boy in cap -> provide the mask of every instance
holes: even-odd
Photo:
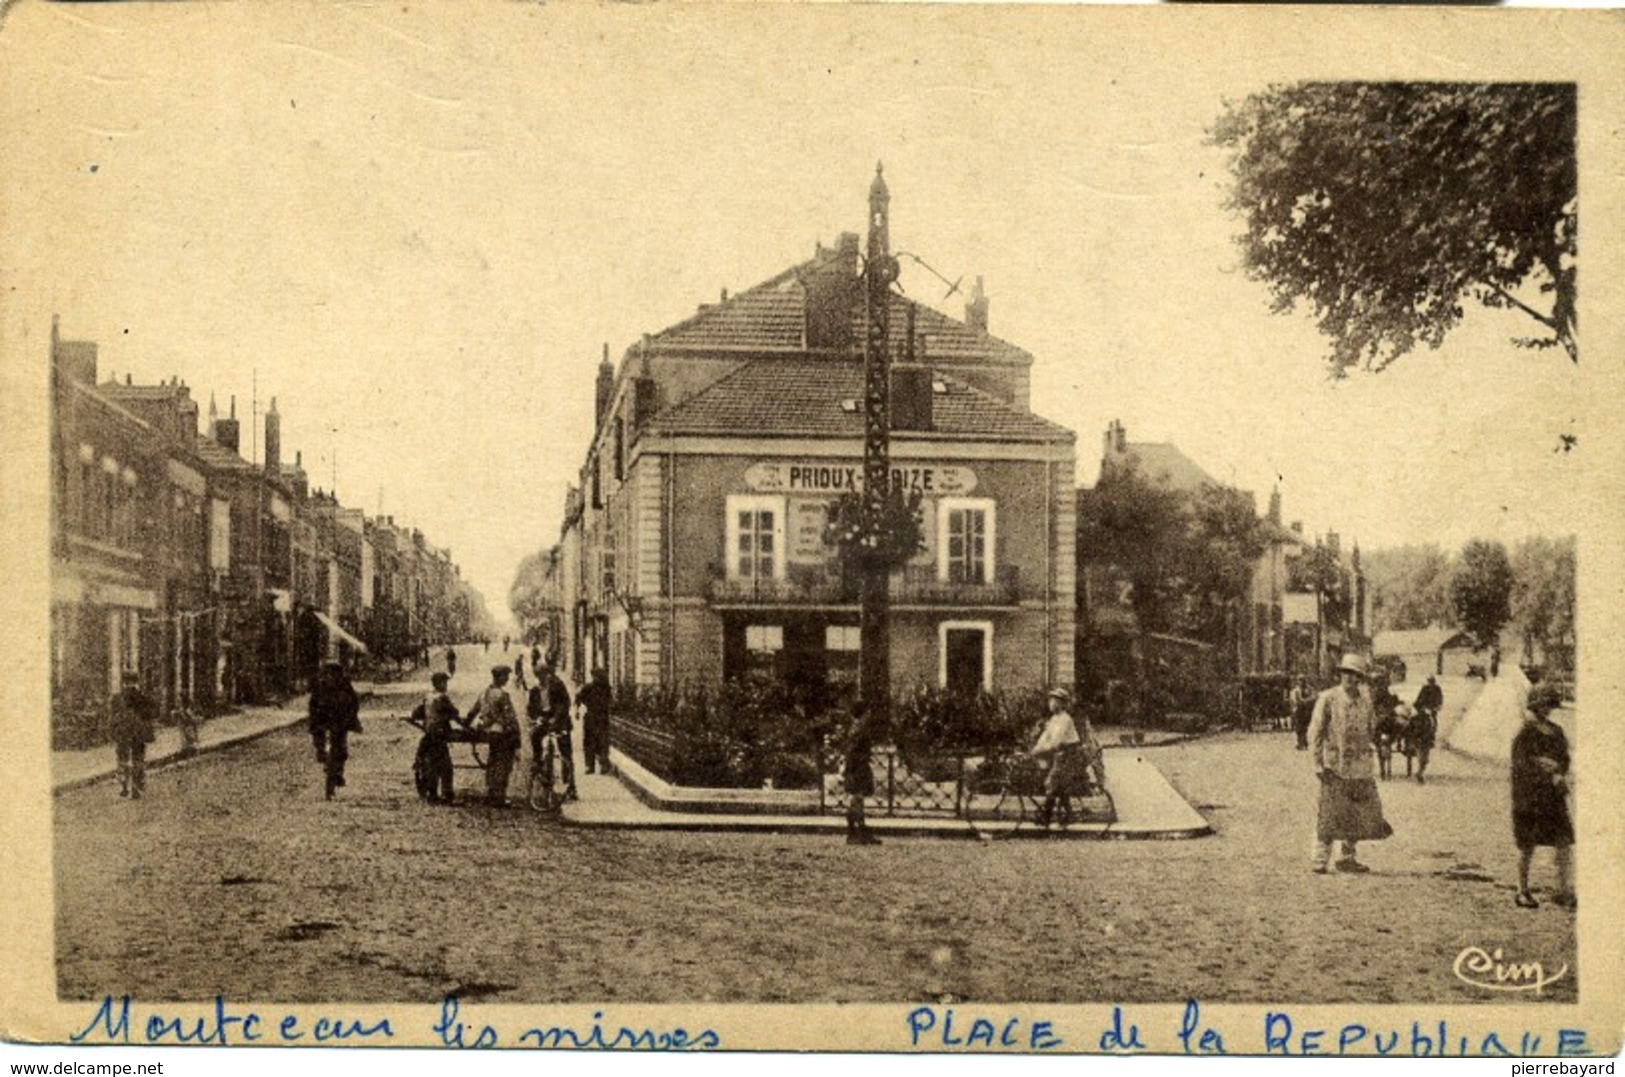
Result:
[[[432,803],[451,804],[454,800],[454,775],[449,746],[449,736],[453,722],[460,720],[458,709],[448,696],[449,675],[444,672],[437,672],[431,675],[432,693],[424,702],[424,735],[420,748],[428,800]]]
[[[875,793],[875,787],[871,758],[876,725],[861,700],[851,707],[851,724],[848,732],[843,761],[842,778],[847,798],[846,815],[847,830],[846,843],[850,845],[879,845],[882,841],[868,829],[866,821],[865,799]]]
[[[1072,697],[1064,688],[1055,687],[1047,693],[1048,718],[1031,753],[1046,766],[1044,785],[1045,799],[1038,816],[1039,824],[1046,829],[1050,828],[1057,803],[1061,807],[1063,827],[1072,821],[1070,794],[1083,742],[1068,708]]]

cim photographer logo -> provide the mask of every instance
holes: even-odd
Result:
[[[1455,976],[1464,983],[1487,990],[1506,992],[1531,992],[1538,996],[1549,986],[1567,974],[1569,968],[1565,963],[1549,973],[1542,962],[1508,959],[1501,947],[1486,951],[1483,947],[1472,946],[1462,950],[1454,960],[1453,969]]]

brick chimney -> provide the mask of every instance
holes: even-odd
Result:
[[[803,273],[805,343],[808,349],[849,349],[854,343],[852,330],[855,312],[862,297],[858,268],[859,237],[853,233],[842,233],[833,252],[818,246],[813,265]]]
[[[603,357],[598,369],[595,390],[595,413],[597,426],[601,427],[608,413],[612,400],[615,372],[609,358],[609,346],[607,342],[603,345]]]
[[[217,419],[214,424],[215,430],[215,440],[223,447],[233,453],[238,453],[240,449],[240,431],[239,422],[235,415],[235,399],[234,394],[230,399],[230,413],[227,418]]]
[[[1114,419],[1108,426],[1104,436],[1103,449],[1103,457],[1109,460],[1126,453],[1126,429],[1119,420]]]
[[[264,470],[273,475],[280,473],[280,416],[277,409],[276,397],[272,395],[269,408],[265,416]]]
[[[985,294],[983,277],[978,274],[972,293],[965,306],[965,321],[968,327],[986,333],[988,329],[989,302]]]
[[[51,334],[51,357],[53,366],[70,380],[92,385],[97,384],[97,344],[93,342],[67,341],[60,338],[58,316],[53,315]]]

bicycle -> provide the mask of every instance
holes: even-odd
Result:
[[[525,800],[533,810],[543,813],[557,813],[562,807],[567,791],[562,774],[561,761],[555,732],[547,732],[533,742],[533,750]]]
[[[983,841],[1010,839],[1024,831],[1031,832],[1043,802],[1043,771],[1033,759],[1022,754],[1003,757],[990,757],[977,762],[965,778],[959,814]]]
[[[1016,754],[982,760],[965,779],[960,815],[982,841],[1006,840],[1020,836],[1040,836],[1049,829],[1043,817],[1047,768],[1030,755]],[[1096,749],[1070,764],[1075,771],[1058,829],[1064,830],[1075,823],[1104,820],[1108,825],[1116,820],[1115,804],[1104,784],[1104,758]]]

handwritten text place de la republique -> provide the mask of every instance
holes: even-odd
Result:
[[[1114,1007],[1105,1027],[1082,1035],[1056,1021],[1022,1019],[1004,1014],[970,1012],[952,1007],[918,1006],[904,1016],[910,1048],[947,1052],[1001,1051],[1139,1053],[1227,1054],[1233,1049],[1239,1053],[1293,1056],[1362,1055],[1429,1057],[1519,1057],[1548,1052],[1558,1056],[1592,1055],[1585,1030],[1563,1028],[1547,1034],[1527,1029],[1471,1035],[1451,1034],[1447,1021],[1413,1021],[1399,1028],[1354,1022],[1324,1027],[1299,1023],[1287,1012],[1271,1010],[1264,1015],[1261,1040],[1234,1036],[1234,1027],[1222,1030],[1204,1023],[1198,1002],[1186,1002],[1172,1041],[1157,1038],[1126,1015],[1122,1006]],[[1227,1045],[1227,1036],[1237,1041],[1234,1048]]]

